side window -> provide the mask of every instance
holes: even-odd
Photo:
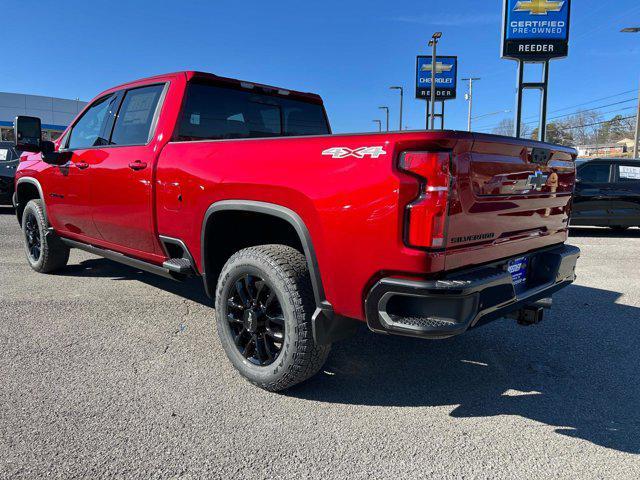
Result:
[[[620,183],[640,183],[640,166],[620,165],[619,170],[618,178]]]
[[[106,145],[108,144],[108,138],[109,134],[107,126],[110,122],[109,119],[113,114],[113,110],[115,106],[117,95],[113,94],[99,99],[87,109],[83,115],[76,123],[71,131],[67,148],[72,149],[80,149]]]
[[[591,183],[608,183],[610,179],[610,164],[593,164],[591,165],[587,165],[579,170],[578,176],[581,181]]]
[[[152,86],[138,88],[127,91],[117,116],[111,140],[111,144],[116,145],[142,145],[148,143],[151,133],[150,132],[160,97],[165,85],[154,85]]]

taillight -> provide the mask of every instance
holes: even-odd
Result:
[[[404,152],[400,158],[399,169],[417,177],[420,182],[420,189],[418,198],[407,206],[407,218],[405,236],[406,243],[410,246],[424,248],[443,248],[446,240],[446,224],[450,186],[450,152]]]

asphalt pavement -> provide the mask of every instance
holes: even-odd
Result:
[[[216,338],[213,312],[199,281],[179,284],[74,250],[68,268],[56,275],[38,275],[27,266],[19,228],[10,209],[0,207],[0,479],[9,478],[394,478],[591,478],[640,479],[640,229],[618,234],[598,229],[574,230],[570,242],[583,250],[576,284],[556,295],[554,308],[539,327],[518,327],[513,320],[501,320],[457,338],[432,342],[375,335],[363,329],[355,338],[336,344],[322,373],[311,380],[283,394],[265,393],[243,380],[228,363]]]

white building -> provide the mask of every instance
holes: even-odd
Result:
[[[627,147],[623,144],[619,142],[618,144],[598,145],[580,145],[575,147],[578,152],[578,156],[586,158],[591,157],[619,157],[627,155]]]
[[[58,137],[87,103],[80,101],[33,95],[0,92],[0,140],[13,141],[13,123],[16,116],[23,115],[39,117],[42,121],[43,135],[44,140],[52,140]]]

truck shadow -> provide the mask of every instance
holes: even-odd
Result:
[[[101,278],[109,278],[116,281],[127,280],[136,280],[151,286],[158,288],[203,305],[211,306],[212,302],[206,295],[201,278],[190,278],[183,282],[179,282],[146,272],[103,258],[92,258],[76,264],[71,264],[56,274],[62,276]]]
[[[0,206],[0,215],[15,215],[15,210],[10,206]]]
[[[308,381],[287,391],[285,395],[311,401],[370,406],[414,407],[450,406],[452,418],[477,418],[501,415],[517,415],[554,427],[556,433],[589,441],[595,444],[623,452],[640,453],[640,367],[640,308],[617,303],[622,294],[616,292],[574,285],[556,294],[554,308],[541,325],[527,328],[517,326],[512,320],[500,320],[456,338],[439,341],[428,341],[372,334],[365,327],[353,338],[336,344],[322,372]],[[204,305],[211,305],[199,278],[179,283],[103,259],[89,259],[68,267],[59,274],[78,277],[103,277],[115,280],[136,280]]]
[[[608,228],[574,227],[569,230],[569,236],[572,237],[609,238],[640,238],[640,228],[632,228],[622,231],[616,231]]]
[[[456,418],[475,418],[502,415],[517,415],[554,427],[556,433],[589,441],[605,447],[625,452],[640,453],[640,360],[640,308],[618,304],[619,293],[580,286],[572,286],[556,295],[556,304],[543,325],[526,328],[517,326],[513,321],[501,320],[457,338],[440,341],[425,341],[375,335],[365,330],[351,340],[335,344],[329,360],[321,374],[287,392],[290,396],[321,402],[375,406],[418,407],[451,406],[450,416]]]

